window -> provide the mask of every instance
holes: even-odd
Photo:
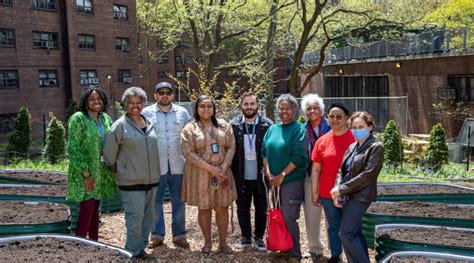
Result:
[[[89,14],[93,14],[93,9],[92,0],[76,0],[76,9],[78,13]]]
[[[168,71],[158,71],[158,78],[164,78],[168,77]]]
[[[31,7],[35,9],[52,10],[56,10],[56,5],[55,0],[31,0]]]
[[[55,70],[39,70],[39,83],[40,87],[58,87],[59,85],[57,74],[57,71]]]
[[[0,71],[0,88],[18,88],[18,71],[14,70],[4,70]]]
[[[115,4],[114,3],[113,8],[114,19],[123,20],[127,20],[128,18],[128,10],[127,6]]]
[[[122,69],[117,71],[117,79],[118,83],[130,83],[132,82],[132,78],[131,71],[130,69]]]
[[[129,38],[116,38],[116,50],[122,51],[124,52],[128,52],[130,49],[130,44]]]
[[[58,40],[58,34],[56,33],[42,32],[33,32],[33,47],[36,48],[59,49]]]
[[[387,76],[328,76],[324,78],[325,92],[325,96],[330,97],[380,97],[389,96],[389,84]]]
[[[451,95],[450,97],[456,101],[474,102],[474,75],[448,75],[448,91],[450,91]]]
[[[84,50],[95,50],[95,36],[93,35],[79,35],[78,42],[79,40],[79,49]]]
[[[185,75],[184,71],[177,71],[176,73],[176,77],[179,78],[184,78],[185,76]]]
[[[95,84],[99,84],[99,80],[97,77],[97,71],[95,70],[80,70],[80,84],[83,85]]]
[[[0,47],[15,47],[15,31],[12,29],[10,29],[0,28]]]
[[[0,0],[0,5],[11,5],[12,4],[11,0]]]
[[[157,59],[157,63],[160,64],[168,64],[168,56],[161,56]]]

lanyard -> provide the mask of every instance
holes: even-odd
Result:
[[[101,121],[100,114],[99,112],[98,118],[98,122],[96,122],[93,116],[89,113],[89,117],[97,124],[98,130],[100,134],[101,138],[101,147],[102,151],[105,145],[105,133],[104,128]]]
[[[253,133],[249,134],[248,123],[246,122],[244,122],[245,127],[246,131],[246,132],[249,136],[249,149],[252,150],[253,148],[253,141],[255,137],[255,129],[256,125],[254,121],[253,125],[252,132]]]

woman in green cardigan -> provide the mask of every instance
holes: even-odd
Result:
[[[113,197],[117,192],[117,187],[114,175],[102,162],[102,152],[105,141],[105,137],[109,131],[112,120],[105,112],[107,105],[107,98],[103,89],[98,86],[91,86],[84,89],[81,96],[80,105],[80,110],[71,116],[68,122],[68,150],[69,158],[68,181],[68,192],[67,199],[80,202],[80,210],[76,228],[76,236],[87,237],[94,240],[98,240],[100,200]]]

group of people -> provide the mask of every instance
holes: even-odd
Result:
[[[133,254],[134,259],[153,259],[152,255],[145,252],[145,248],[155,248],[163,245],[165,234],[163,203],[167,186],[171,197],[173,243],[176,247],[190,249],[186,237],[185,204],[198,207],[198,221],[204,240],[201,252],[207,254],[212,251],[211,225],[214,209],[219,241],[218,252],[229,254],[234,252],[227,240],[230,207],[236,202],[241,238],[234,247],[239,249],[254,246],[261,251],[266,251],[264,238],[267,221],[268,189],[272,187],[280,193],[279,203],[286,226],[295,246],[288,251],[283,251],[291,261],[298,262],[305,256],[316,258],[322,256],[324,246],[320,236],[321,213],[323,209],[327,220],[330,255],[329,262],[340,262],[343,248],[349,262],[369,262],[367,247],[362,231],[362,216],[375,199],[377,178],[383,163],[383,148],[372,136],[374,125],[373,117],[368,112],[356,112],[350,116],[347,108],[338,102],[329,106],[327,118],[323,117],[325,106],[321,97],[315,94],[304,95],[300,106],[307,119],[306,124],[299,124],[296,119],[299,108],[297,100],[289,94],[283,94],[277,99],[276,106],[280,122],[274,125],[270,119],[258,114],[259,100],[254,93],[245,93],[241,99],[241,113],[229,122],[216,118],[216,106],[212,97],[201,95],[196,99],[192,118],[183,107],[173,103],[175,88],[171,83],[163,82],[155,86],[155,104],[144,108],[148,96],[140,87],[130,87],[123,93],[122,104],[126,113],[114,122],[105,112],[108,104],[106,94],[98,85],[83,89],[79,110],[68,121],[69,183],[68,199],[80,202],[80,211],[75,235],[98,240],[100,200],[113,197],[119,191],[125,213],[127,235],[125,248]],[[309,252],[301,254],[298,220],[303,203]],[[252,234],[251,213],[252,201],[254,205],[254,230]]]

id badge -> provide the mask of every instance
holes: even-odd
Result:
[[[219,147],[217,143],[213,143],[212,145],[211,143],[211,147],[212,153],[219,153]]]
[[[252,161],[256,160],[256,154],[246,154],[246,160]]]

